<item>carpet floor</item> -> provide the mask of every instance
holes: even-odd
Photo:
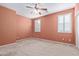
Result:
[[[43,39],[37,38],[27,38],[25,39],[17,40],[16,43],[9,44],[1,46],[0,47],[0,56],[79,56],[79,49],[75,47],[75,46],[70,44],[57,42]]]

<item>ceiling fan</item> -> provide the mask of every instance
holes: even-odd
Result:
[[[41,11],[49,12],[47,10],[47,8],[42,8],[38,7],[39,5],[39,3],[35,3],[37,4],[34,4],[34,7],[30,6],[26,6],[26,8],[28,8],[35,9],[41,16],[42,12]]]

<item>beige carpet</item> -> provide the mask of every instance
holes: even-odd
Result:
[[[29,38],[25,39],[19,40],[15,43],[9,44],[8,45],[0,46],[0,56],[79,56],[79,50],[74,46],[69,44],[56,42],[55,41],[51,41],[43,39],[35,38]]]

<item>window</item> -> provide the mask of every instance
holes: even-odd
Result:
[[[70,32],[72,32],[72,17],[71,19],[72,15],[71,13],[67,13],[69,14],[59,15],[58,18],[58,32],[72,33]]]
[[[62,28],[64,27],[63,22],[63,17],[64,19],[63,15],[59,15],[58,18],[58,32],[63,32],[64,29]]]
[[[35,32],[40,32],[41,30],[41,26],[40,19],[36,19],[38,20],[35,20],[34,24],[35,22]]]

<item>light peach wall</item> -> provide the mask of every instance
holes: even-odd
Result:
[[[16,39],[20,39],[24,38],[31,37],[32,31],[32,20],[29,19],[23,16],[17,15],[16,23],[17,27],[16,26],[17,31],[16,29],[17,36],[16,34]]]
[[[8,44],[11,43],[16,42],[16,39],[21,39],[29,37],[31,37],[32,31],[32,21],[26,17],[21,16],[16,14],[16,12],[12,10],[5,7],[0,6],[0,45]]]
[[[0,45],[11,43],[16,41],[16,31],[15,33],[16,29],[15,27],[16,25],[16,12],[7,8],[0,6]]]
[[[74,8],[66,10],[52,14],[42,17],[40,17],[41,21],[41,32],[39,33],[35,33],[34,30],[34,20],[29,20],[28,18],[18,15],[16,15],[16,12],[7,8],[0,6],[0,45],[11,43],[16,41],[16,39],[20,39],[30,37],[32,36],[35,37],[43,38],[51,40],[63,42],[75,44],[75,33],[74,35],[75,31],[74,33],[75,27],[74,29],[75,25],[74,26],[75,23],[74,12]],[[66,13],[72,13],[72,22],[73,26],[72,29],[72,33],[58,33],[57,30],[58,26],[57,28],[57,21],[58,23],[57,19],[57,15],[61,14],[65,14]],[[64,38],[66,40],[61,40]]]
[[[75,16],[79,10],[79,4],[78,2],[75,6]]]
[[[41,32],[39,33],[38,31],[36,34],[33,29],[33,35],[35,37],[36,37],[48,39],[50,40],[63,42],[75,44],[75,40],[74,31],[74,21],[75,23],[74,14],[74,8],[73,8],[71,9],[70,9],[59,12],[52,14],[42,17],[40,17],[41,21]],[[73,25],[72,29],[72,33],[58,33],[57,30],[58,26],[56,25],[58,25],[57,21],[58,23],[57,16],[61,14],[66,14],[67,13],[72,13],[72,27]],[[33,21],[33,28],[34,30],[34,19]],[[64,39],[64,40],[61,39],[65,38]],[[70,40],[70,41],[69,42],[69,40]]]

